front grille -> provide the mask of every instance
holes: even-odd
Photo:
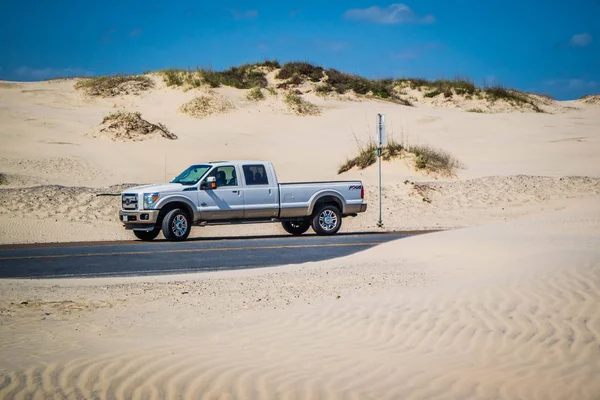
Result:
[[[122,209],[125,210],[137,210],[138,208],[138,195],[136,194],[122,194]]]

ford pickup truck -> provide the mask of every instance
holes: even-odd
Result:
[[[168,241],[181,241],[187,239],[193,226],[203,226],[217,224],[280,222],[288,233],[300,236],[311,227],[319,235],[333,235],[339,231],[343,217],[354,216],[366,210],[367,205],[364,201],[364,188],[361,181],[342,181],[295,183],[279,183],[272,163],[264,161],[229,161],[203,163],[190,166],[169,183],[134,187],[121,193],[121,209],[118,216],[126,229],[132,230],[137,238],[147,241],[155,239],[161,230]]]

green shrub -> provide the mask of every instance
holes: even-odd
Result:
[[[346,172],[355,167],[362,169],[366,168],[374,164],[377,160],[377,146],[375,141],[369,141],[366,145],[358,143],[358,154],[356,157],[349,159],[339,167],[338,174]],[[387,144],[387,145],[382,148],[382,158],[387,161],[401,156],[403,149],[402,145],[398,143],[394,140],[390,139]]]
[[[387,161],[394,158],[400,157],[402,152],[404,149],[402,145],[394,140],[393,138],[390,138],[385,146],[382,151],[382,155],[383,159]]]
[[[264,99],[265,97],[263,93],[262,92],[260,87],[256,87],[251,89],[250,89],[246,95],[246,98],[251,101],[259,101]]]
[[[300,76],[304,76],[308,77],[312,81],[317,82],[321,80],[323,76],[323,68],[319,66],[315,66],[309,63],[305,62],[287,62],[283,66],[277,74],[276,79],[290,79],[295,75]]]
[[[290,109],[299,115],[320,115],[320,110],[318,106],[304,99],[300,95],[293,93],[288,93],[284,100]]]
[[[102,76],[81,80],[76,83],[74,88],[83,90],[89,95],[94,96],[111,97],[126,94],[136,94],[142,91],[148,90],[154,87],[154,81],[150,78],[146,76],[134,75],[119,75]]]
[[[500,99],[508,102],[509,104],[522,106],[525,105],[529,105],[537,112],[542,113],[544,112],[530,97],[525,94],[515,90],[509,89],[499,86],[495,86],[493,87],[489,87],[484,90],[488,99],[493,102]]]
[[[427,146],[412,146],[409,151],[415,155],[415,167],[418,169],[424,169],[433,172],[449,175],[453,174],[454,170],[461,167],[461,163],[448,152]]]
[[[167,69],[158,72],[162,75],[164,81],[167,86],[182,86],[184,83],[183,75],[185,74],[185,71],[180,69]]]
[[[269,71],[280,68],[281,66],[278,60],[274,59],[276,60],[263,60],[265,61],[259,63],[255,63],[254,66],[262,67],[266,67]]]

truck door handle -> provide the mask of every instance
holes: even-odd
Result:
[[[239,193],[239,191],[237,190],[233,190],[232,193]]]

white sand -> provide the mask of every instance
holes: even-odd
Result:
[[[600,265],[600,197],[557,212],[549,212],[512,222],[401,239],[343,259],[283,268],[150,278],[120,278],[35,281],[2,281],[0,371],[5,377],[0,386],[0,397],[63,394],[68,397],[99,398],[449,398],[596,399],[600,394]]]

